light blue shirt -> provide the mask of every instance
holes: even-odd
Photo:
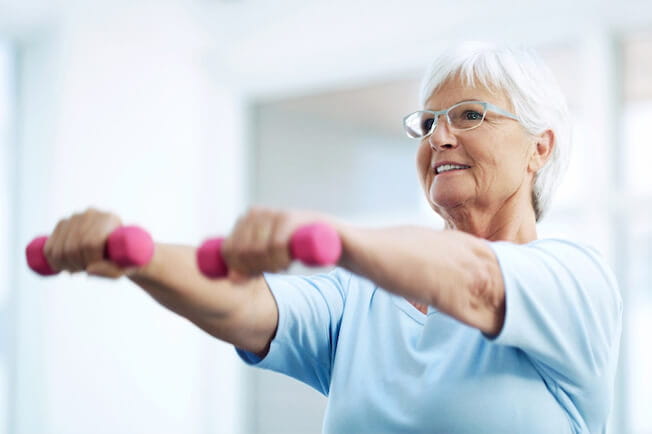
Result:
[[[490,243],[502,270],[506,293],[506,315],[502,332],[493,339],[430,307],[426,316],[403,298],[383,290],[368,280],[341,269],[308,277],[266,274],[265,278],[276,300],[279,311],[278,329],[266,357],[261,360],[253,354],[237,350],[245,362],[294,377],[329,397],[323,427],[325,433],[479,433],[522,434],[603,433],[611,406],[621,331],[622,303],[614,277],[602,258],[592,249],[566,241],[547,239],[523,245],[502,242]]]

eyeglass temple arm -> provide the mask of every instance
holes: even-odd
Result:
[[[504,110],[490,103],[485,103],[487,108],[497,113],[505,116],[515,120],[519,120],[518,119],[515,115]]]

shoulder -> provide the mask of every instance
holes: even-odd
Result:
[[[548,238],[537,240],[527,244],[525,246],[531,249],[541,251],[554,256],[559,259],[578,260],[578,261],[587,260],[593,262],[597,268],[611,269],[603,255],[593,246],[571,240],[558,238]]]
[[[600,280],[608,286],[612,288],[617,288],[617,284],[614,272],[603,254],[594,247],[589,245],[569,240],[551,238],[534,241],[529,247],[540,254],[549,256],[558,266],[566,269],[574,275],[581,275],[592,280]]]
[[[490,243],[492,248],[499,259],[510,260],[514,260],[520,258],[549,263],[557,262],[561,266],[569,267],[578,265],[600,270],[607,274],[612,274],[611,268],[602,254],[595,248],[589,245],[565,239],[554,238],[538,239],[526,244],[516,244],[502,241]]]
[[[521,245],[505,242],[491,243],[504,275],[516,276],[521,280],[543,283],[542,277],[548,277],[550,283],[566,283],[591,288],[594,292],[602,289],[613,297],[618,305],[622,304],[617,282],[613,270],[604,256],[595,248],[589,245],[566,239],[552,238],[546,238]]]

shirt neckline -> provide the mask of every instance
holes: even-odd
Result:
[[[420,324],[424,324],[426,320],[429,316],[437,313],[438,311],[434,308],[432,306],[428,306],[427,314],[423,313],[410,303],[408,300],[401,296],[396,295],[392,295],[393,302],[397,307],[409,316]]]

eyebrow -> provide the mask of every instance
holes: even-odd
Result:
[[[466,99],[460,100],[454,103],[449,106],[450,107],[457,104],[464,102],[479,101],[484,101],[483,99],[479,98],[468,98],[470,99]],[[438,110],[434,110],[424,107],[424,110],[437,111],[439,111],[443,109]]]

